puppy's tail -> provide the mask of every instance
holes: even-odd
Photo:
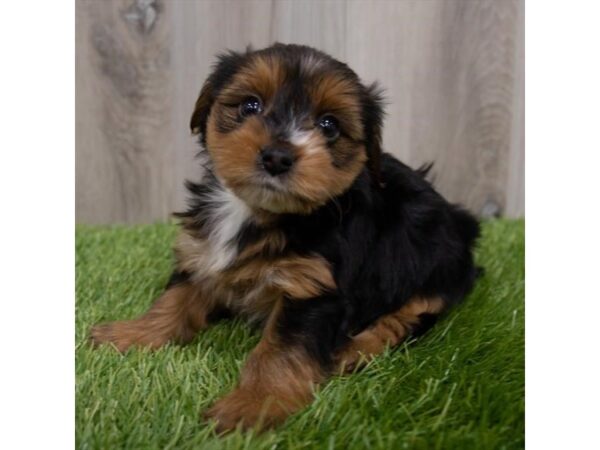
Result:
[[[425,163],[415,170],[422,176],[425,177],[428,175],[430,171],[433,167],[434,166],[434,162],[429,162]]]
[[[427,162],[429,163],[425,163],[418,168],[417,167],[416,171],[423,179],[427,179],[428,175],[429,175],[432,168],[433,168],[434,164],[433,162]]]

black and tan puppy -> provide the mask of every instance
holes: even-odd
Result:
[[[319,51],[303,46],[278,44],[263,50],[223,54],[202,89],[191,120],[192,132],[200,135],[204,173],[201,182],[188,185],[192,198],[189,210],[181,215],[183,226],[175,247],[177,265],[168,286],[147,313],[137,319],[101,325],[92,329],[93,343],[111,343],[122,352],[133,346],[161,347],[169,342],[188,344],[218,311],[226,310],[263,324],[262,339],[247,359],[238,386],[205,414],[217,421],[219,429],[272,425],[311,402],[314,387],[335,372],[352,368],[432,324],[435,317],[460,300],[471,290],[476,274],[471,250],[480,230],[477,221],[466,212],[444,200],[424,178],[424,171],[414,171],[381,150],[382,105],[377,88],[364,86],[350,68]]]

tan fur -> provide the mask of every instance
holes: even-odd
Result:
[[[285,78],[285,73],[278,59],[270,56],[255,56],[247,66],[242,68],[233,78],[230,84],[224,88],[219,97],[221,101],[226,103],[232,100],[241,101],[245,96],[252,95],[260,97],[264,104],[268,105],[269,101],[281,86]]]
[[[324,379],[324,375],[316,362],[309,357],[306,352],[298,347],[283,346],[277,335],[275,324],[281,308],[281,302],[278,302],[265,328],[261,341],[252,352],[243,368],[239,384],[232,392],[220,400],[205,413],[205,417],[216,420],[219,432],[233,429],[240,424],[242,428],[254,427],[258,429],[269,427],[281,422],[289,415],[305,406],[312,401],[314,386]]]
[[[91,329],[91,340],[94,345],[109,343],[115,346],[122,353],[132,346],[148,347],[154,349],[162,346],[170,342],[184,344],[192,340],[198,331],[207,325],[207,315],[212,309],[212,304],[210,299],[202,297],[199,289],[187,283],[168,288],[155,302],[148,312],[136,319],[97,325]]]
[[[197,282],[201,280],[208,275],[209,256],[212,250],[207,239],[203,236],[199,236],[184,228],[178,235],[174,247],[175,254],[178,262],[178,270],[187,272],[193,275],[193,280]]]
[[[217,174],[224,180],[228,187],[237,192],[242,187],[257,184],[257,158],[260,150],[271,142],[271,136],[257,117],[249,117],[242,126],[228,133],[219,133],[216,128],[216,116],[219,112],[218,110],[209,117],[207,129],[207,146]]]
[[[316,145],[312,143],[312,148],[303,150],[301,159],[296,170],[295,176],[290,179],[290,187],[293,192],[311,202],[315,207],[323,204],[329,200],[345,191],[362,169],[367,158],[364,147],[360,146],[355,149],[353,159],[342,168],[335,167],[330,151],[325,148],[325,142],[323,141]]]
[[[305,299],[317,296],[328,290],[335,290],[335,285],[329,264],[324,258],[316,255],[309,257],[291,255],[272,260],[268,259],[255,259],[225,271],[220,282],[230,286],[238,286],[264,284],[271,288],[275,288],[282,294],[294,299]]]
[[[307,87],[313,103],[316,112],[316,116],[320,116],[325,113],[331,113],[339,120],[343,127],[352,139],[359,141],[363,139],[363,131],[361,119],[361,109],[355,85],[352,82],[338,74],[324,74],[315,78],[313,82]]]
[[[245,247],[240,254],[238,258],[241,261],[263,255],[273,255],[281,253],[285,247],[286,243],[286,239],[284,233],[280,230],[273,230],[261,239]]]
[[[419,314],[438,314],[444,309],[444,301],[440,298],[425,299],[421,298],[415,298],[395,312],[380,318],[370,327],[352,338],[350,342],[336,357],[340,371],[350,372],[365,364],[375,356],[383,352],[386,347],[397,346],[407,338],[420,321]]]

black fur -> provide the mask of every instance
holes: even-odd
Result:
[[[303,254],[318,253],[332,264],[338,292],[307,301],[287,300],[282,321],[279,325],[281,334],[291,341],[300,340],[325,366],[329,366],[334,351],[346,342],[348,337],[364,329],[379,317],[395,311],[414,296],[433,297],[440,296],[449,304],[456,304],[470,291],[478,273],[473,261],[472,250],[479,233],[479,223],[466,211],[445,201],[420,174],[401,163],[388,154],[383,154],[381,162],[381,174],[382,188],[378,188],[370,181],[370,172],[364,171],[346,193],[309,216],[285,216],[281,225],[289,241],[287,251]],[[252,233],[255,237],[259,236],[255,228]]]

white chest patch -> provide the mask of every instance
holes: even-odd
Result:
[[[207,256],[206,266],[210,272],[216,272],[224,269],[234,260],[237,255],[237,244],[234,239],[244,224],[251,216],[251,211],[245,203],[237,197],[228,189],[224,187],[213,193],[209,199],[211,207],[211,217],[209,223],[210,230],[208,242],[210,250]]]

